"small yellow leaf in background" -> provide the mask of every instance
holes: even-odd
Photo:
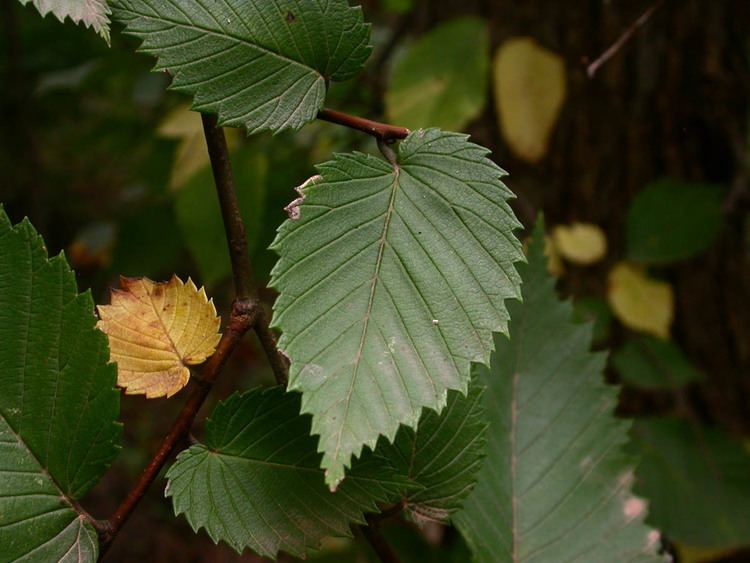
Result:
[[[561,277],[565,272],[565,267],[561,257],[551,237],[545,235],[544,240],[544,255],[548,258],[548,263],[547,267],[549,274],[555,277]]]
[[[555,247],[562,257],[576,264],[589,265],[601,260],[607,253],[607,239],[603,231],[597,225],[582,223],[571,223],[573,224],[556,226],[553,230],[552,237]]]
[[[499,48],[495,56],[493,66],[495,100],[502,133],[511,150],[520,158],[531,163],[539,162],[547,152],[549,141],[565,99],[567,87],[565,63],[560,56],[542,47],[530,37],[508,39]]]
[[[198,290],[189,278],[186,284],[174,275],[168,283],[156,283],[148,279],[121,278],[121,290],[112,289],[111,304],[97,307],[100,319],[96,326],[108,335],[110,347],[110,360],[118,363],[118,385],[129,394],[145,394],[147,398],[170,397],[188,384],[190,373],[187,366],[202,363],[213,353],[220,338],[220,322],[212,300],[208,300],[204,288]]]
[[[547,270],[550,275],[554,277],[561,277],[565,272],[565,267],[561,257],[550,236],[544,235],[544,255],[547,259]],[[523,250],[526,255],[528,255],[528,249],[530,238],[526,238],[523,242]]]
[[[632,264],[621,262],[612,269],[609,275],[607,297],[615,315],[623,324],[634,330],[651,334],[664,339],[669,338],[670,327],[674,316],[674,299],[672,287],[667,283],[649,278],[642,268]]]
[[[190,106],[186,104],[179,107],[167,116],[158,129],[158,134],[162,137],[180,140],[173,165],[170,183],[170,189],[175,190],[180,188],[197,172],[210,163],[200,114],[190,110]],[[237,146],[241,135],[238,129],[229,128],[225,130],[228,147],[230,151]]]

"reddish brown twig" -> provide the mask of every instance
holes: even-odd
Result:
[[[399,558],[384,538],[379,528],[378,522],[373,515],[366,515],[367,526],[360,526],[360,530],[375,552],[380,560],[384,563],[399,563]]]
[[[605,51],[594,61],[587,66],[587,73],[589,78],[593,78],[597,71],[608,61],[630,40],[637,30],[647,23],[651,17],[664,2],[664,0],[658,0],[654,4],[639,17],[617,40],[616,42]]]
[[[398,140],[406,138],[411,132],[405,128],[382,123],[337,111],[323,108],[318,114],[319,119],[364,132],[385,143],[392,143]]]
[[[253,327],[268,358],[278,384],[286,386],[288,374],[288,361],[277,349],[275,337],[269,327],[268,321],[260,303],[256,290],[252,282],[252,269],[244,224],[239,208],[229,153],[223,129],[217,126],[216,115],[202,114],[204,132],[221,208],[230,254],[237,300],[250,300],[258,309],[255,323]]]
[[[216,117],[203,115],[203,125],[226,233],[233,273],[236,296],[229,321],[215,352],[202,367],[198,384],[193,390],[158,450],[126,497],[109,520],[95,523],[100,533],[101,554],[105,553],[119,532],[177,447],[187,436],[200,409],[227,361],[247,331],[254,328],[268,356],[278,382],[282,384],[286,382],[288,366],[276,347],[274,336],[271,332],[256,290],[252,284],[252,271],[244,224],[239,208],[226,140],[222,129],[216,125]]]
[[[111,518],[98,526],[102,533],[100,550],[103,555],[117,535],[176,448],[189,433],[197,414],[228,359],[244,335],[254,324],[259,309],[257,303],[251,302],[236,301],[227,327],[223,334],[215,352],[203,366],[199,383],[193,390],[158,450]]]

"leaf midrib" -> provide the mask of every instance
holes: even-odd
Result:
[[[264,467],[309,473],[321,476],[324,476],[324,470],[318,467],[308,467],[296,465],[289,463],[283,463],[231,454],[214,450],[204,446],[205,450],[204,454],[210,456],[214,456],[218,458],[226,458],[259,465]],[[404,484],[402,482],[376,478],[377,477],[366,477],[355,475],[347,475],[348,480],[363,482],[374,483],[379,485],[390,484],[400,486]]]
[[[0,418],[5,424],[15,438],[17,444],[21,446],[36,463],[39,469],[38,473],[44,476],[53,484],[60,494],[60,499],[67,504],[69,508],[77,512],[73,503],[71,500],[63,490],[61,486],[47,470],[33,451],[31,450],[22,437],[2,412],[0,410]]]
[[[347,420],[353,392],[361,363],[362,355],[371,317],[375,294],[377,289],[384,253],[385,245],[394,209],[395,200],[399,185],[400,169],[398,165],[394,164],[393,171],[394,178],[391,187],[391,193],[385,217],[383,231],[379,242],[378,253],[375,265],[370,293],[364,319],[362,332],[357,353],[355,357],[354,367],[349,388],[344,402],[345,406],[334,452],[333,458],[338,460],[340,452],[344,426]]]
[[[197,31],[225,39],[229,39],[251,47],[257,49],[267,55],[275,57],[293,65],[298,66],[307,71],[311,71],[318,75],[320,78],[324,78],[321,72],[317,69],[280,53],[262,45],[254,43],[243,37],[224,31],[220,32],[213,29],[199,26],[191,23],[187,23],[165,17],[156,17],[138,12],[122,7],[117,7],[118,10],[132,15],[140,19],[145,19],[160,22],[170,23],[176,26]],[[133,34],[142,35],[148,35],[155,32],[132,32]]]

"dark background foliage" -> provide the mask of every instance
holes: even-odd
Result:
[[[372,0],[363,2],[366,18],[373,23],[376,49],[362,79],[335,86],[326,105],[375,118],[382,116],[392,62],[411,40],[458,16],[476,15],[489,22],[491,53],[510,36],[530,36],[565,59],[569,91],[545,158],[533,166],[515,157],[503,140],[493,102],[466,129],[475,141],[492,149],[494,159],[512,174],[507,183],[518,196],[513,208],[527,228],[541,210],[551,225],[581,221],[601,226],[610,244],[606,259],[589,268],[569,266],[558,286],[565,295],[602,298],[607,292],[607,271],[625,255],[625,226],[630,202],[646,185],[662,177],[721,186],[723,223],[719,237],[705,253],[659,268],[656,275],[674,286],[676,315],[671,336],[704,380],[675,390],[647,391],[626,385],[621,398],[620,412],[628,416],[677,415],[699,428],[712,424],[738,437],[750,435],[750,152],[748,148],[748,105],[750,97],[750,7],[745,0],[668,0],[660,4],[648,23],[591,79],[585,68],[653,4],[650,0],[524,0]],[[12,0],[0,0],[0,199],[14,221],[28,214],[54,254],[63,249],[78,272],[81,289],[91,287],[96,301],[102,303],[120,273],[164,279],[174,271],[201,281],[204,274],[191,256],[189,232],[179,222],[175,192],[168,187],[178,142],[156,133],[167,114],[188,100],[166,90],[168,77],[149,73],[151,59],[133,53],[136,43],[114,30],[111,50],[92,32],[46,18]],[[334,150],[372,150],[371,141],[358,134],[316,122],[299,133],[238,141],[266,161],[265,181],[253,176],[248,182],[263,185],[263,219],[253,225],[258,280],[267,278],[274,256],[264,250],[284,216],[282,208],[295,197],[292,188],[314,173],[313,164],[328,159]],[[204,535],[193,535],[183,520],[175,520],[157,485],[113,547],[110,561],[251,561],[252,554],[240,558],[224,547],[216,549]],[[108,514],[121,499],[179,408],[180,400],[123,400],[126,439],[123,454],[86,504],[96,516]],[[400,549],[438,560],[433,545],[444,545],[441,560],[466,557],[453,531],[430,527],[417,534],[411,527],[388,531]],[[218,397],[225,396],[237,380],[242,387],[272,380],[251,340],[235,357]],[[598,345],[617,349],[633,335],[616,322]],[[333,560],[367,557],[351,551],[347,542],[333,542],[324,553]],[[225,312],[232,294],[227,279],[209,287],[220,309]],[[744,561],[741,551],[722,555]],[[705,437],[696,429],[696,444]]]

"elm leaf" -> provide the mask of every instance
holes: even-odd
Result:
[[[169,482],[165,496],[171,497],[176,515],[184,514],[195,531],[204,528],[215,542],[223,541],[240,553],[247,547],[264,557],[275,557],[281,549],[301,558],[327,536],[349,536],[351,523],[364,524],[364,512],[378,512],[378,502],[394,502],[409,482],[395,473],[386,462],[371,455],[357,463],[346,483],[334,494],[325,485],[315,438],[310,435],[310,416],[299,415],[300,399],[298,393],[285,393],[281,387],[265,390],[257,389],[241,394],[235,394],[217,407],[207,422],[205,444],[196,445],[181,453],[167,474]]]
[[[75,504],[99,479],[119,452],[120,427],[116,421],[119,411],[119,394],[115,388],[115,368],[109,364],[106,337],[95,329],[94,305],[89,293],[78,294],[75,276],[62,255],[49,259],[42,240],[27,220],[13,227],[0,205],[0,383],[0,561],[38,561],[95,562],[98,556],[97,533],[87,519],[76,510]]]
[[[328,81],[343,81],[357,74],[370,53],[370,25],[364,23],[361,8],[349,6],[346,0],[309,1],[291,0],[216,0],[209,7],[199,0],[168,2],[161,0],[116,0],[113,4],[113,18],[126,25],[125,31],[143,40],[141,50],[159,58],[155,70],[168,70],[174,77],[172,88],[193,95],[195,111],[217,113],[220,124],[246,128],[250,134],[270,130],[298,129],[315,118],[324,101]]]
[[[406,511],[417,520],[447,521],[451,515],[461,507],[464,499],[474,488],[477,475],[485,455],[486,424],[483,398],[484,386],[474,377],[466,396],[457,391],[449,391],[447,407],[439,414],[432,410],[425,410],[416,429],[401,427],[393,443],[381,441],[376,453],[389,460],[399,474],[407,476],[410,482],[418,486],[412,491],[404,491],[401,500]]]
[[[44,16],[51,12],[60,22],[64,22],[66,18],[70,18],[74,23],[90,27],[109,43],[110,39],[110,21],[109,17],[111,12],[106,0],[20,0],[21,4],[26,5],[30,3]]]
[[[320,175],[303,186],[298,218],[284,222],[272,247],[282,256],[273,271],[271,285],[281,292],[274,306],[273,325],[283,331],[278,345],[291,360],[289,388],[303,392],[302,411],[313,414],[312,431],[319,436],[327,483],[334,488],[344,477],[345,469],[365,445],[374,448],[380,435],[392,441],[401,423],[415,428],[424,406],[440,412],[445,405],[449,388],[467,393],[471,362],[488,362],[492,346],[492,331],[504,331],[509,317],[504,301],[520,294],[515,263],[523,259],[521,244],[513,233],[519,224],[506,201],[513,195],[499,180],[505,173],[487,157],[488,150],[469,142],[466,135],[432,129],[415,131],[399,145],[396,164],[365,154],[341,154],[318,168]]]
[[[174,275],[168,283],[157,283],[145,278],[121,278],[122,290],[112,289],[111,304],[98,306],[100,320],[97,326],[109,337],[111,358],[118,365],[118,384],[128,394],[145,394],[146,398],[170,397],[187,385],[190,375],[188,366],[202,363],[213,353],[220,338],[220,321],[212,300],[208,299],[203,288],[199,291],[190,278],[186,284]]]
[[[605,354],[590,352],[592,325],[573,322],[571,303],[561,303],[554,292],[554,280],[548,275],[543,250],[543,225],[539,224],[529,251],[529,265],[522,265],[523,301],[510,303],[510,339],[498,334],[490,369],[478,365],[476,370],[485,386],[485,408],[489,422],[487,454],[477,485],[454,520],[479,563],[528,561],[557,563],[561,561],[600,562],[656,562],[660,534],[642,524],[647,503],[632,495],[633,463],[622,451],[627,439],[628,423],[614,418],[618,389],[604,383]]]

